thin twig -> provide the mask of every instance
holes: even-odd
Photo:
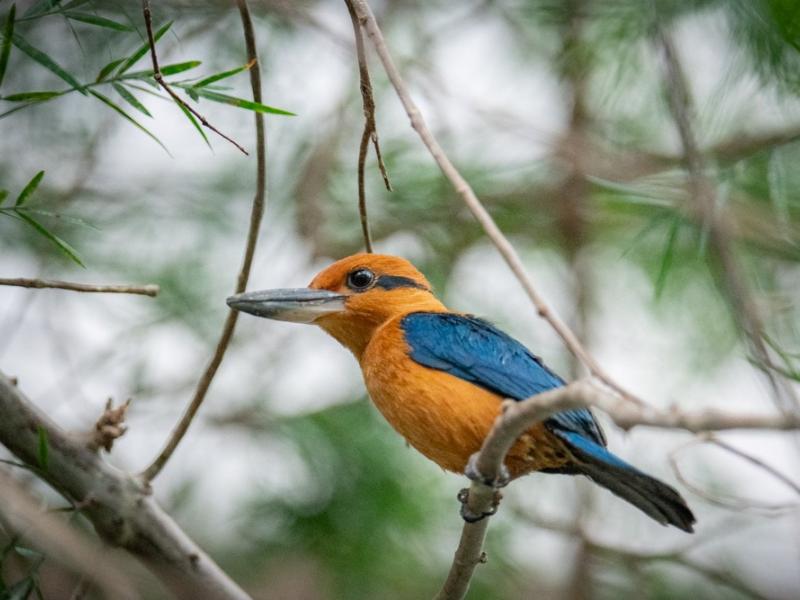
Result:
[[[669,108],[681,140],[692,199],[704,222],[713,255],[719,266],[719,275],[736,320],[743,331],[758,365],[770,384],[778,406],[785,411],[798,410],[800,403],[794,390],[788,382],[776,376],[774,363],[768,351],[764,337],[764,325],[756,303],[734,254],[731,239],[731,224],[727,214],[719,208],[714,188],[704,174],[705,168],[704,160],[697,144],[692,126],[692,100],[686,79],[671,39],[661,28],[657,28],[655,34],[663,58],[664,80]]]
[[[493,481],[498,478],[506,455],[519,436],[536,423],[558,412],[565,410],[592,407],[602,410],[618,425],[627,430],[638,425],[672,429],[679,428],[694,432],[730,429],[800,430],[800,415],[740,415],[710,410],[688,412],[676,410],[660,411],[646,405],[637,405],[623,401],[616,395],[601,388],[590,379],[583,379],[560,388],[539,394],[521,402],[507,401],[503,403],[502,412],[482,444],[475,465],[483,480]],[[480,561],[488,517],[474,523],[465,523],[457,551],[444,585],[435,600],[459,600],[465,595],[475,568]],[[472,514],[486,514],[496,500],[494,488],[479,481],[471,481],[466,506]]]
[[[768,464],[720,440],[710,433],[706,432],[678,447],[671,451],[668,456],[668,461],[677,480],[687,489],[710,504],[738,512],[745,511],[756,511],[760,514],[772,516],[790,511],[795,511],[800,507],[799,503],[765,503],[749,499],[744,499],[730,496],[726,497],[705,490],[691,482],[683,473],[678,462],[678,454],[690,447],[709,442],[759,467],[795,491],[800,493],[800,486]]]
[[[164,79],[159,67],[155,44],[155,39],[153,31],[152,19],[149,0],[142,0],[142,7],[146,31],[148,37],[153,68],[153,77],[158,83],[172,98],[177,104],[185,109],[195,116],[201,123],[201,124],[232,144],[245,155],[250,155],[241,145],[208,122],[206,118],[177,95]]]
[[[520,510],[519,507],[512,507],[515,513],[535,526],[556,533],[566,536],[581,539],[592,554],[605,556],[622,561],[629,566],[649,564],[660,562],[669,562],[691,570],[704,577],[714,582],[739,591],[748,596],[756,598],[764,598],[760,594],[739,580],[732,574],[722,570],[701,564],[688,556],[695,549],[697,544],[680,549],[652,552],[643,552],[632,549],[609,545],[595,540],[579,527],[572,523],[556,521],[542,518]]]
[[[366,0],[354,0],[354,7],[359,20],[370,38],[381,60],[385,70],[410,120],[412,128],[416,131],[446,177],[482,227],[524,289],[540,316],[549,323],[572,353],[580,359],[594,376],[628,400],[638,404],[644,402],[612,379],[583,346],[569,327],[550,308],[531,281],[517,252],[478,198],[474,191],[450,160],[428,127],[418,107],[412,98],[405,82],[395,65],[376,20]]]
[[[24,287],[29,288],[43,289],[47,288],[68,290],[70,291],[94,293],[113,293],[143,295],[154,297],[159,293],[160,289],[158,285],[152,284],[147,284],[142,286],[128,285],[97,285],[53,280],[22,278],[0,278],[0,285]]]
[[[159,473],[171,456],[184,436],[201,405],[221,363],[234,331],[238,316],[238,311],[229,310],[221,335],[212,358],[198,384],[193,398],[162,451],[149,467],[141,474],[145,481],[150,481]],[[248,235],[242,265],[238,275],[235,293],[242,293],[246,288],[248,282],[265,205],[266,191],[266,139],[263,114],[256,112],[255,117],[257,166],[256,189],[251,211]],[[253,62],[253,67],[249,70],[254,102],[262,102],[260,67],[258,59],[254,27],[246,0],[237,0],[243,27],[248,60]]]
[[[706,436],[709,442],[745,460],[769,473],[774,477],[780,481],[800,495],[800,485],[778,470],[759,459],[725,442],[710,434]]]
[[[345,0],[351,18],[354,34],[359,72],[361,96],[365,121],[359,150],[358,165],[358,180],[359,212],[366,250],[369,254],[373,252],[371,238],[367,216],[365,184],[365,163],[370,139],[375,149],[378,166],[387,190],[393,191],[381,153],[376,126],[375,115],[375,106],[361,28],[352,0]]]

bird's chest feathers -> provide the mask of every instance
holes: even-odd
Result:
[[[376,332],[360,359],[367,389],[373,401],[390,424],[415,448],[445,469],[461,471],[470,455],[477,451],[499,412],[501,403],[499,396],[445,372],[421,366],[410,358],[408,345],[398,321],[392,321]]]

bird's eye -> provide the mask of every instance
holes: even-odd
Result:
[[[375,280],[375,275],[371,270],[364,268],[360,268],[348,273],[347,282],[348,287],[355,291],[363,291],[370,287]]]

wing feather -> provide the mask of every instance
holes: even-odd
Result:
[[[539,393],[565,385],[564,380],[547,368],[542,361],[519,342],[486,321],[469,315],[416,312],[403,317],[401,324],[413,360],[424,366],[446,372],[505,397],[520,401]],[[605,437],[588,408],[560,412],[545,421],[547,428],[576,433],[605,446]]]

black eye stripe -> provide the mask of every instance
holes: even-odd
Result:
[[[427,287],[410,278],[399,276],[383,275],[377,278],[376,286],[386,290],[390,290],[400,288],[407,287],[430,291]]]

